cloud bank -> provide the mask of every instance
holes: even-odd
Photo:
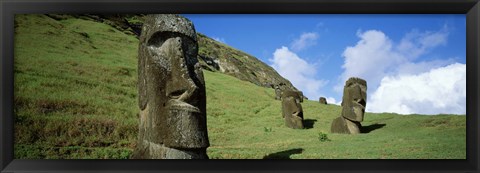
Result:
[[[270,65],[281,75],[287,79],[292,82],[292,84],[300,90],[310,99],[315,99],[319,96],[320,92],[320,88],[324,86],[328,81],[316,79],[315,76],[317,73],[316,67],[313,65],[308,63],[286,47],[282,46],[281,48],[275,50],[273,54],[273,58],[269,59],[272,64]]]
[[[415,113],[420,114],[466,114],[466,64],[455,63],[447,66],[433,69],[427,72],[414,75],[406,75],[400,74],[396,76],[387,76],[382,79],[379,87],[371,96],[367,107],[367,111],[378,112],[393,112],[403,114],[411,114]]]
[[[465,64],[454,63],[453,59],[426,61],[416,62],[418,58],[427,54],[433,49],[447,44],[448,30],[446,26],[438,31],[430,31],[420,32],[415,30],[407,34],[397,43],[393,41],[381,31],[375,30],[370,30],[363,32],[358,32],[357,35],[360,39],[355,46],[346,47],[342,55],[344,57],[343,72],[340,76],[340,82],[335,86],[335,90],[339,92],[343,91],[344,82],[350,77],[359,77],[367,80],[369,101],[367,103],[367,111],[378,112],[394,112],[404,114],[410,114],[414,113],[425,114],[437,114],[442,113],[465,114],[466,92],[465,80],[466,72]]]
[[[328,104],[332,104],[341,105],[341,100],[337,102],[335,98],[331,97],[326,97],[327,102]]]

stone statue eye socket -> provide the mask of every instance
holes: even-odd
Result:
[[[168,94],[170,95],[167,95],[171,98],[175,99],[179,98],[182,94],[186,92],[186,90],[182,89],[178,90],[176,90]]]
[[[150,47],[157,47],[157,48],[162,46],[166,39],[164,37],[162,33],[156,33],[150,37],[147,43],[147,46]]]
[[[346,86],[349,87],[353,86],[355,84],[353,82],[349,82],[349,84],[348,82]]]
[[[150,37],[147,43],[147,46],[152,47],[161,47],[164,43],[167,40],[171,38],[180,37],[182,40],[182,46],[191,45],[194,43],[195,43],[194,40],[187,36],[183,34],[175,32],[156,32]]]

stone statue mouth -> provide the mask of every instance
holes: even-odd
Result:
[[[355,103],[354,107],[358,108],[362,110],[365,110],[365,106],[364,106],[361,104]]]
[[[179,100],[175,99],[171,99],[167,102],[168,108],[169,110],[173,110],[186,111],[196,113],[201,113],[200,109],[186,102]]]

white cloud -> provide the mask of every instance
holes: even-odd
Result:
[[[294,40],[291,45],[290,48],[295,51],[300,51],[305,49],[316,44],[316,40],[320,37],[319,36],[317,33],[311,32],[307,32],[309,33],[303,33],[299,38]]]
[[[219,42],[226,44],[226,42],[225,38],[219,37],[213,37],[211,38]]]
[[[326,99],[328,104],[332,104],[339,105],[341,104],[340,100],[338,103],[335,98],[331,97],[327,97]]]
[[[408,75],[423,73],[435,68],[443,67],[444,66],[455,63],[456,62],[452,59],[448,59],[444,60],[439,60],[425,61],[413,63],[414,62],[407,62],[398,66],[395,72],[393,73],[397,74],[401,74]]]
[[[401,52],[405,57],[410,59],[414,59],[427,52],[431,49],[438,46],[442,45],[446,45],[447,41],[447,38],[449,34],[448,30],[445,25],[442,29],[436,32],[428,31],[422,33],[417,30],[414,30],[406,35],[400,42],[397,48],[399,52]]]
[[[401,40],[399,44],[396,44],[382,32],[377,30],[371,30],[364,32],[358,32],[357,35],[360,39],[355,46],[351,46],[346,48],[342,55],[345,59],[342,67],[344,71],[341,76],[341,81],[336,87],[337,92],[341,92],[345,81],[350,77],[356,76],[367,80],[369,87],[376,88],[384,75],[392,75],[398,73],[409,73],[425,71],[442,65],[446,65],[446,62],[453,62],[450,60],[437,60],[429,62],[413,63],[412,61],[436,47],[446,44],[448,33],[446,26],[437,32],[427,31],[422,33],[418,31],[413,31],[409,33]]]
[[[454,96],[460,92],[465,92],[465,84],[461,85],[461,80],[465,81],[465,72],[455,75],[448,75],[445,71],[449,70],[452,72],[451,66],[446,66],[454,63],[454,59],[447,59],[416,62],[418,58],[427,54],[433,49],[447,44],[448,30],[446,26],[438,31],[430,31],[420,32],[416,30],[406,34],[397,44],[382,32],[377,30],[371,30],[363,32],[358,31],[357,35],[360,39],[355,46],[350,46],[345,49],[342,55],[344,57],[343,72],[339,77],[340,81],[335,87],[335,91],[342,93],[344,82],[350,77],[359,77],[367,80],[368,92],[367,110],[378,112],[394,112],[406,114],[413,113],[431,114],[446,113],[450,113],[465,114],[465,96]],[[453,64],[457,73],[461,66]],[[443,77],[436,79],[437,75],[442,73]],[[443,92],[440,94],[434,94],[437,92]],[[456,85],[453,87],[446,86]]]
[[[421,114],[437,114],[441,113],[456,114],[466,114],[466,64],[455,63],[447,66],[433,69],[427,72],[421,73],[417,75],[405,75],[401,74],[396,76],[387,76],[382,79],[379,88],[373,94],[370,100],[367,104],[367,111],[378,112],[394,112],[402,114],[410,114],[414,113]]]
[[[341,76],[341,82],[336,87],[337,92],[342,92],[344,83],[349,77],[359,77],[367,80],[369,86],[377,86],[382,77],[389,73],[387,70],[404,61],[404,57],[393,50],[394,44],[383,32],[375,30],[371,30],[363,33],[357,33],[357,36],[361,38],[355,46],[346,48],[342,55],[345,58],[342,67],[344,71]]]
[[[272,63],[271,65],[277,72],[285,78],[289,80],[296,88],[300,90],[310,99],[320,98],[320,89],[329,81],[315,79],[317,72],[317,68],[311,64],[310,64],[291,51],[286,47],[282,46],[281,48],[275,50],[273,54],[273,58],[268,60]]]

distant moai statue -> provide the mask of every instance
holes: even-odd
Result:
[[[287,89],[286,88],[286,87],[285,83],[280,83],[275,85],[274,84],[275,94],[275,99],[277,100],[281,100],[283,90]]]
[[[283,91],[288,90],[292,91],[297,92],[297,93],[299,96],[300,103],[301,101],[302,103],[304,99],[308,99],[308,98],[304,96],[302,91],[294,90],[291,89],[286,86],[285,83],[279,83],[281,84],[274,85],[275,93],[275,99],[278,100],[282,100]]]
[[[279,86],[275,86],[274,90],[275,88],[275,99],[277,100],[281,100],[281,90]]]
[[[304,96],[302,91],[294,91],[297,92],[298,97],[300,102],[303,102],[305,98],[306,99],[309,99]]]
[[[132,158],[137,159],[208,159],[206,149],[209,145],[206,116],[206,97],[204,77],[197,59],[198,47],[195,29],[191,21],[181,16],[170,14],[159,14],[155,15],[146,15],[140,38],[138,61],[138,78],[140,117],[138,142],[133,154]]]
[[[282,94],[282,116],[285,120],[285,123],[287,127],[295,129],[302,129],[304,128],[303,121],[303,110],[301,105],[300,102],[301,97],[297,91],[285,90],[284,90]]]
[[[341,116],[337,118],[332,122],[331,131],[333,133],[339,133],[356,134],[360,133],[361,126],[360,122],[362,122],[364,117],[366,102],[367,94],[366,96],[367,86],[367,82],[359,78],[353,77],[349,79],[345,83],[344,90],[342,100],[342,111]]]
[[[319,99],[319,103],[324,104],[328,104],[326,98],[324,97],[320,97]]]

